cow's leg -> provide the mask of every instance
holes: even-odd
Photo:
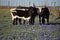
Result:
[[[30,20],[30,24],[33,25],[34,25],[35,18],[32,17]]]
[[[34,25],[35,18],[33,18],[32,21],[32,25]]]
[[[19,19],[19,24],[21,24],[21,19]]]
[[[30,18],[29,23],[31,26],[31,20]]]
[[[41,24],[41,15],[39,15],[39,24]]]
[[[23,24],[25,24],[25,20],[23,20]]]
[[[30,19],[29,22],[30,25],[32,25],[32,21],[34,20]]]
[[[46,18],[42,17],[42,24],[45,24],[45,19]]]
[[[47,24],[49,24],[49,18],[47,18]]]
[[[13,19],[13,25],[15,25],[15,20],[17,19]]]
[[[13,21],[13,25],[17,25],[17,19],[16,17]]]
[[[16,26],[18,23],[17,22],[18,18],[16,18],[15,22],[16,20]]]

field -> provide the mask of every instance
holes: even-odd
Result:
[[[23,25],[24,24],[20,25],[12,25],[12,22],[10,12],[8,8],[0,8],[0,40],[60,40],[60,19],[56,20],[55,21],[56,17],[57,17],[59,16],[50,15],[50,24],[48,25],[45,24],[39,25],[39,21],[36,19],[38,19],[38,15],[36,18],[35,23],[34,25],[27,25],[29,24]],[[55,11],[54,10],[54,12],[55,12]]]

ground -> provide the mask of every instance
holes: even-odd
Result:
[[[50,14],[50,24],[48,25],[45,24],[39,25],[39,21],[37,19],[39,18],[37,17],[36,16],[35,23],[34,25],[27,25],[29,24],[23,25],[24,24],[20,25],[12,25],[11,14],[10,15],[9,11],[6,11],[10,9],[5,10],[7,9],[0,9],[0,40],[60,40],[60,20],[55,20],[56,16],[51,16]],[[4,11],[1,11],[2,10]]]

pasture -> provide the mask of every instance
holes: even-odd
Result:
[[[0,40],[60,40],[60,20],[55,20],[56,16],[57,17],[59,16],[50,15],[50,19],[48,20],[50,20],[50,24],[49,25],[45,24],[39,25],[38,16],[36,17],[35,24],[33,25],[27,25],[29,24],[23,25],[24,24],[20,25],[12,25],[11,15],[9,10],[11,9],[5,8],[0,8]]]

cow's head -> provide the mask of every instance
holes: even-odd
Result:
[[[39,9],[35,7],[29,7],[29,11],[30,15],[37,15],[38,13],[38,11]]]

